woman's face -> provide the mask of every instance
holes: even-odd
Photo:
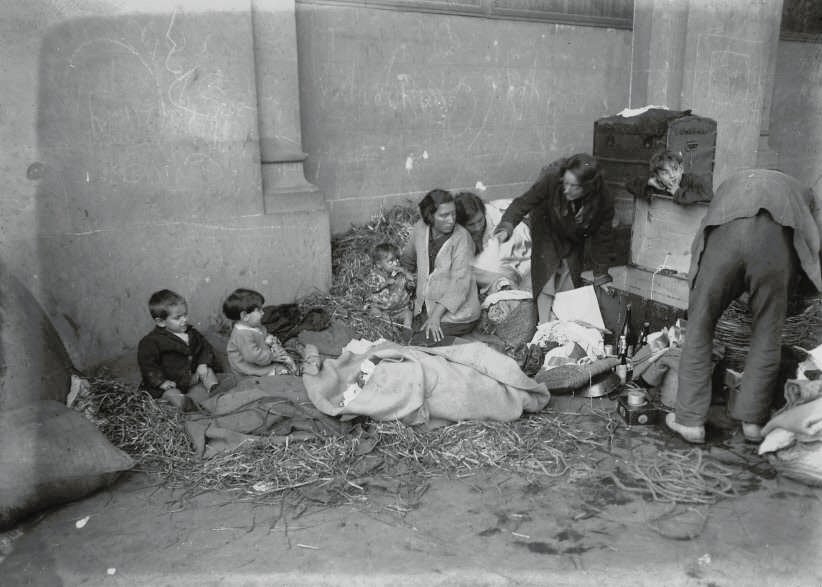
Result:
[[[579,199],[584,195],[584,191],[576,175],[569,170],[566,170],[562,178],[563,186],[563,192],[567,200],[571,201]]]
[[[485,216],[481,210],[479,210],[465,222],[465,228],[473,235],[471,236],[483,235],[486,227],[486,220]]]
[[[434,214],[432,228],[437,232],[441,234],[451,234],[453,231],[456,219],[456,213],[455,204],[452,202],[446,202],[439,205]]]

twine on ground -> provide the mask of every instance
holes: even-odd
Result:
[[[658,266],[651,276],[650,291],[649,297],[651,301],[655,301],[654,296],[654,284],[656,275],[665,270],[670,269],[674,269],[673,265],[668,265],[668,262],[671,256],[670,252],[666,252],[665,258],[663,260],[662,264]]]
[[[703,452],[699,449],[693,449],[685,453],[668,451],[660,451],[649,457],[623,462],[625,471],[618,470],[610,476],[618,487],[625,491],[650,495],[655,501],[684,503],[713,504],[721,497],[734,497],[738,495],[730,478],[736,473],[712,460],[703,460]],[[624,473],[627,479],[621,479],[620,471]],[[631,478],[636,483],[629,483]]]

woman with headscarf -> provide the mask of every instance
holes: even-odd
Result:
[[[419,204],[421,220],[414,225],[411,236],[402,254],[401,262],[406,269],[417,272],[416,297],[414,311],[416,323],[422,321],[420,329],[427,339],[439,342],[446,336],[460,336],[470,333],[477,324],[480,316],[480,307],[471,265],[474,253],[474,243],[468,231],[456,223],[456,212],[453,196],[447,190],[435,189],[426,194]]]
[[[614,201],[612,196],[605,187],[602,174],[594,158],[587,154],[580,153],[554,163],[530,189],[513,201],[504,214],[493,236],[503,243],[509,239],[515,227],[530,213],[532,248],[531,261],[532,291],[537,304],[540,323],[550,321],[555,293],[583,286],[582,277],[585,243],[589,241],[594,273],[594,285],[602,285],[612,280],[607,271],[614,259],[613,242]]]

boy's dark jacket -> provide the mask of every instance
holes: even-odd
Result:
[[[137,358],[143,381],[143,385],[153,397],[159,397],[163,393],[159,386],[166,380],[174,381],[178,389],[183,392],[187,391],[191,384],[192,375],[199,364],[206,364],[216,372],[220,372],[222,369],[212,346],[195,328],[189,326],[186,331],[189,337],[188,346],[181,338],[161,327],[157,327],[139,341]]]

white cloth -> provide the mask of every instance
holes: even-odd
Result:
[[[486,309],[498,302],[508,300],[528,300],[532,299],[532,295],[529,291],[519,290],[502,290],[489,295],[485,299],[481,304],[481,308]]]
[[[616,115],[623,117],[632,117],[640,115],[646,112],[651,109],[667,109],[667,106],[647,105],[646,106],[637,108],[626,108],[621,111]]]
[[[590,358],[595,359],[604,355],[604,344],[602,332],[595,328],[584,326],[576,322],[552,321],[538,325],[536,333],[532,339],[531,344],[554,342],[561,345],[570,342],[576,342]]]
[[[514,229],[511,237],[496,250],[497,261],[494,266],[503,265],[503,273],[507,276],[511,273],[516,275],[518,279],[517,287],[522,290],[530,292],[531,288],[531,256],[532,242],[529,225],[521,221]],[[482,243],[487,243],[501,220],[504,212],[513,200],[509,199],[497,199],[485,203],[486,215],[486,225]],[[483,259],[483,264],[490,264],[489,259]],[[481,283],[481,278],[477,280],[481,286],[486,284]],[[484,251],[479,254],[482,257]]]

